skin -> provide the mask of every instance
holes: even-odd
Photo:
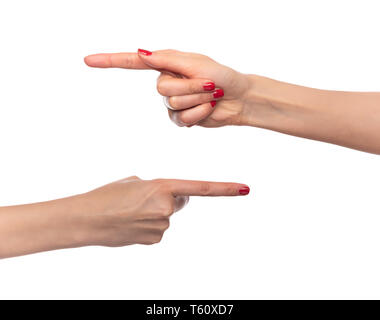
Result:
[[[158,179],[154,180],[143,180],[134,176],[107,185],[86,193],[66,198],[46,202],[0,208],[0,258],[5,258],[50,250],[96,245],[112,247],[125,246],[135,244],[153,244],[158,243],[169,226],[169,220],[171,215],[185,206],[189,200],[189,196],[237,196],[242,195],[241,190],[245,190],[244,195],[248,194],[249,189],[245,184],[196,181]]]
[[[86,57],[85,62],[88,66],[102,68],[153,69],[161,72],[156,85],[160,94],[167,97],[172,110],[168,110],[171,120],[180,126],[189,126],[218,127],[228,125],[238,125],[258,127],[272,130],[292,135],[331,143],[363,151],[380,154],[380,92],[351,92],[320,90],[277,81],[257,75],[243,74],[216,62],[207,56],[171,50],[160,50],[148,55],[144,52],[132,53],[97,54]],[[213,82],[217,88],[223,88],[225,95],[217,100],[202,86],[208,82]],[[218,101],[215,107],[210,104],[212,100]]]

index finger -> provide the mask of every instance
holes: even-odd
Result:
[[[102,53],[100,54],[96,54],[90,55],[84,58],[85,63],[90,67],[103,68],[116,68],[137,69],[152,69],[151,67],[144,63],[142,59],[140,59],[137,53]]]
[[[246,184],[223,182],[193,181],[191,180],[166,180],[170,191],[174,196],[234,196],[249,195],[250,189]]]

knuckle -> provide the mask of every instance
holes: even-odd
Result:
[[[129,177],[126,179],[130,179],[131,181],[131,179],[140,180],[140,178],[138,176],[134,175]]]
[[[214,61],[208,56],[203,54],[202,54],[197,53],[197,57],[202,60]]]
[[[188,115],[186,113],[182,112],[178,114],[178,121],[183,127],[183,125],[187,125],[190,124],[190,120]]]
[[[179,108],[179,97],[177,96],[171,96],[173,97],[169,97],[169,104],[172,108],[176,109]]]
[[[236,193],[236,187],[231,185],[229,186],[227,186],[226,189],[226,194],[231,195],[235,195]]]
[[[164,206],[163,206],[157,210],[157,213],[158,217],[168,218],[170,216],[174,213],[174,205],[172,204],[168,204]]]
[[[158,220],[157,228],[158,232],[163,233],[170,227],[170,222],[169,217],[164,217]]]
[[[133,67],[134,63],[134,62],[133,58],[127,56],[123,59],[122,64],[124,68],[129,68]],[[116,60],[116,55],[110,55],[109,58],[109,62],[110,66],[118,66],[118,64]]]
[[[133,65],[134,64],[132,59],[130,58],[126,58],[124,62],[125,63],[125,67],[127,68],[131,68]]]
[[[166,94],[165,95],[166,90],[166,87],[164,82],[160,80],[158,80],[157,83],[156,88],[160,95],[165,96]]]
[[[205,196],[209,195],[210,193],[211,187],[209,183],[205,182],[203,182],[202,184],[201,182],[200,189],[200,193]]]
[[[163,231],[167,231],[165,230],[169,229],[170,225],[170,223],[169,219],[165,219],[163,223]]]
[[[162,240],[164,232],[156,232],[156,231],[144,236],[138,243],[144,245],[152,245],[158,243]]]
[[[178,50],[170,49],[166,49],[162,51],[162,52],[171,54],[180,52]]]
[[[150,243],[153,244],[159,243],[162,239],[163,238],[163,234],[158,234],[153,236],[152,236],[150,240]]]
[[[193,81],[190,81],[189,84],[188,89],[191,94],[194,94],[198,92],[198,84]]]

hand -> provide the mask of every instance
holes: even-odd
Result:
[[[131,69],[153,69],[161,71],[157,84],[158,93],[168,97],[168,101],[172,110],[168,109],[170,118],[179,126],[187,126],[198,125],[206,127],[218,127],[226,125],[238,125],[243,123],[241,119],[246,110],[246,100],[251,84],[250,77],[218,63],[204,55],[170,50],[164,50],[151,52],[139,49],[138,53],[123,53],[90,55],[85,58],[85,63],[92,67],[107,68],[111,67]]]
[[[250,188],[243,184],[160,179],[147,181],[142,180],[137,177],[130,177],[86,193],[66,198],[32,204],[4,207],[0,207],[0,259],[10,257],[57,249],[79,247],[91,245],[120,246],[135,244],[151,244],[159,242],[169,225],[169,218],[176,211],[180,210],[188,201],[189,196],[228,196],[247,195]]]
[[[172,214],[186,205],[190,196],[232,196],[245,195],[249,194],[249,188],[245,185],[233,183],[224,183],[180,180],[166,180],[162,179],[152,180],[142,180],[134,176],[110,184],[83,195],[86,211],[86,215],[90,220],[88,233],[96,237],[89,242],[92,244],[108,246],[122,246],[134,244],[153,244],[160,241],[165,231],[169,226],[169,219]]]

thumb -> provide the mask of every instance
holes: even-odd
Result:
[[[190,76],[191,64],[191,59],[189,59],[189,56],[182,52],[174,50],[161,50],[152,52],[147,50],[142,49],[138,49],[138,55],[145,65],[149,65],[152,69],[156,69],[161,71],[164,70],[179,74],[182,74],[186,76]]]

